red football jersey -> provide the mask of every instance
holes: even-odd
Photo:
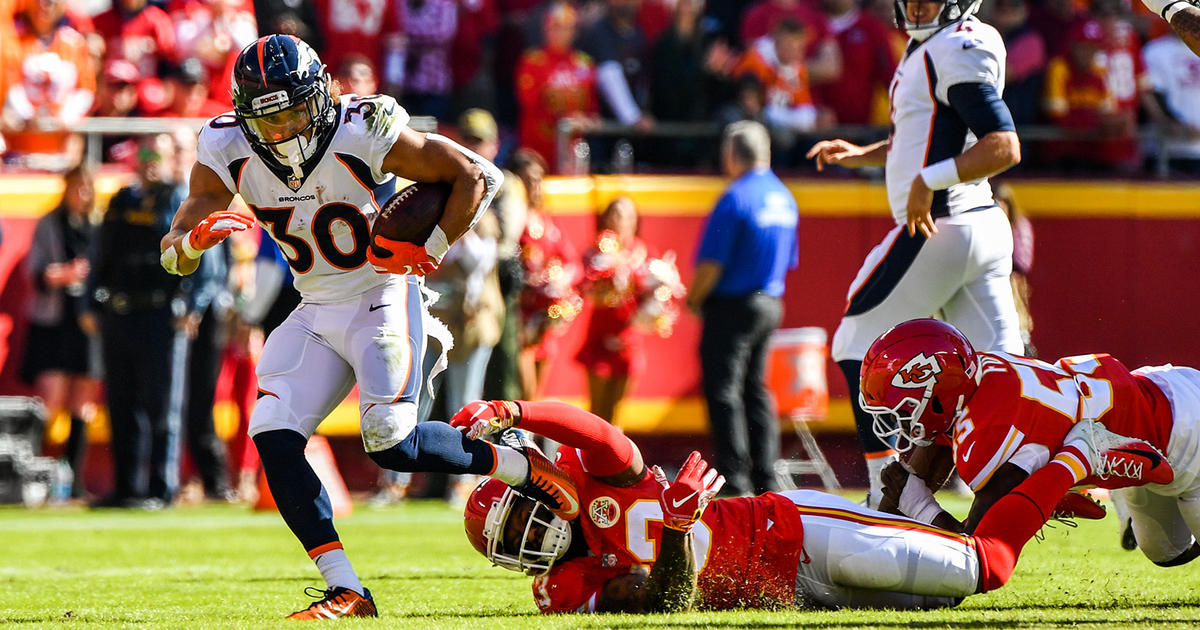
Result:
[[[1133,373],[1116,359],[1107,354],[1085,355],[1061,359],[1054,365],[1032,359],[997,353],[980,353],[981,383],[968,404],[966,412],[954,425],[953,444],[956,467],[961,477],[972,489],[982,488],[1001,465],[1011,461],[1030,472],[1047,464],[1050,457],[1061,449],[1064,436],[1079,419],[1101,420],[1109,430],[1122,435],[1142,439],[1165,452],[1173,421],[1169,402],[1160,389],[1144,376]]]
[[[794,600],[796,572],[802,553],[803,529],[796,505],[781,494],[769,493],[756,497],[713,500],[693,530],[702,606],[711,610],[745,606],[790,605]],[[662,529],[662,514],[658,499],[660,487],[648,470],[640,481],[628,488],[610,486],[587,473],[576,448],[562,447],[558,452],[556,464],[570,475],[579,493],[582,530],[591,555],[556,564],[548,574],[533,580],[534,597],[542,613],[594,611],[598,593],[610,578],[651,567],[657,557]]]

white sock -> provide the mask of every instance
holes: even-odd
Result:
[[[343,549],[338,548],[328,551],[317,556],[314,560],[326,583],[329,588],[343,587],[351,589],[360,595],[365,595],[364,588],[354,570]]]
[[[522,484],[528,479],[530,472],[528,461],[522,453],[512,448],[498,444],[494,446],[496,457],[495,469],[491,475],[496,478],[511,486],[517,486]]]
[[[883,469],[892,462],[898,460],[898,455],[893,452],[888,455],[880,457],[866,458],[866,463],[869,479],[869,491],[873,496],[882,497],[882,483],[881,474]]]

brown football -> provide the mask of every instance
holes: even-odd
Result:
[[[452,188],[451,184],[439,182],[432,183],[416,182],[397,192],[384,203],[371,229],[372,243],[376,234],[390,239],[421,245],[425,243],[442,216]],[[391,254],[375,248],[376,255],[385,257]]]

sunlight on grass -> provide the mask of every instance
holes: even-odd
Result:
[[[1200,626],[1200,575],[1193,566],[1159,569],[1137,553],[1119,549],[1114,520],[1047,529],[1044,542],[1030,542],[1010,584],[995,592],[970,598],[956,609],[927,612],[863,611],[738,611],[665,615],[540,616],[534,607],[528,578],[491,567],[471,549],[462,533],[461,513],[440,502],[424,501],[378,510],[358,506],[354,515],[338,522],[342,540],[364,583],[374,591],[381,618],[348,622],[352,627],[423,628],[689,628],[864,627],[905,628],[1102,627],[1179,628]],[[94,512],[73,508],[53,510],[0,509],[0,530],[4,531],[8,550],[0,572],[0,624],[59,627],[278,628],[284,615],[308,604],[303,588],[321,584],[319,574],[276,513],[254,513],[241,507],[215,506],[152,513]]]

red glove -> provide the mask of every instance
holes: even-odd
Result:
[[[373,240],[374,246],[390,253],[390,256],[382,257],[376,255],[373,247],[368,247],[367,254],[368,261],[375,267],[376,272],[424,276],[438,269],[438,263],[429,256],[424,246],[417,245],[403,241],[388,239],[382,236],[376,235]]]
[[[226,210],[212,213],[189,231],[187,235],[187,243],[192,251],[198,252],[208,249],[220,243],[235,231],[241,231],[251,228],[254,224],[254,220],[235,212]]]
[[[480,400],[468,403],[450,419],[449,424],[465,433],[468,438],[473,439],[500,432],[517,424],[519,417],[519,409],[514,401],[484,401]]]
[[[659,497],[665,527],[685,532],[690,531],[695,522],[699,520],[710,501],[725,483],[725,479],[715,468],[710,469],[697,451],[693,451],[683,465],[673,483],[669,483],[661,467],[655,466],[651,469],[655,478],[662,486]]]

